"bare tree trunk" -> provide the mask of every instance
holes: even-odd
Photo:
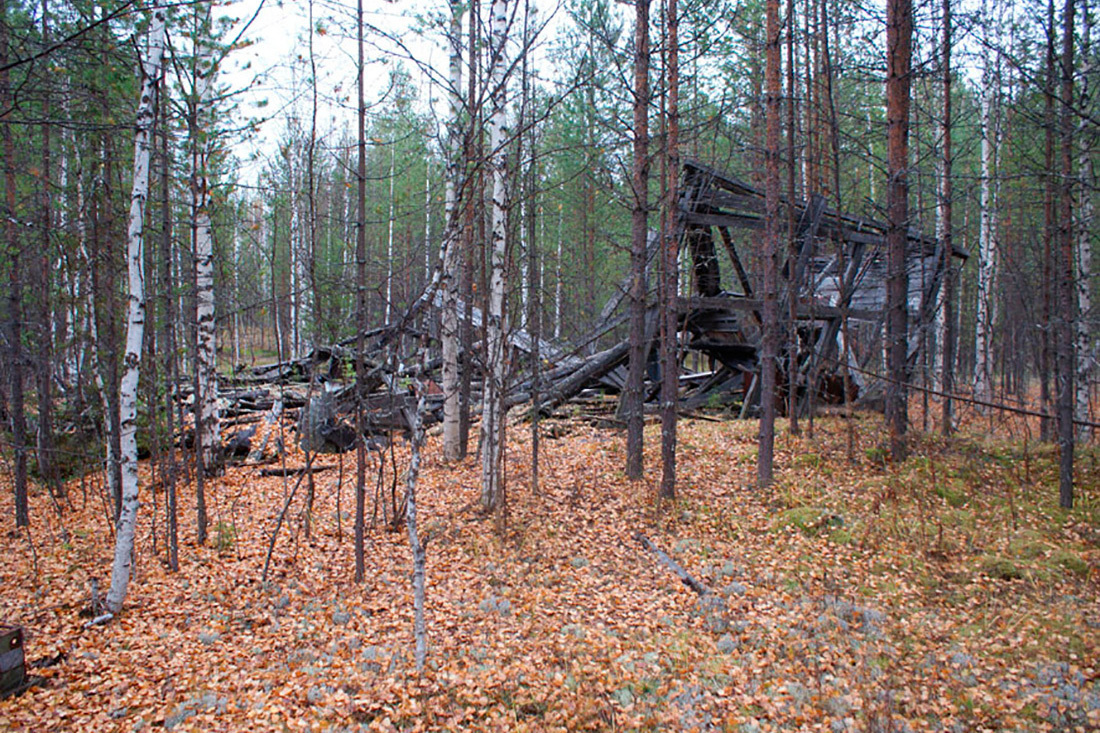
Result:
[[[422,671],[426,662],[427,640],[425,609],[426,563],[425,548],[419,538],[417,522],[418,518],[416,496],[424,434],[423,423],[426,389],[423,384],[417,383],[418,402],[415,411],[405,408],[405,416],[410,432],[410,464],[406,476],[406,526],[413,563],[415,663],[418,671]],[[425,373],[427,343],[420,345],[420,375]]]
[[[460,457],[459,413],[460,408],[459,339],[459,320],[458,315],[460,260],[459,191],[465,196],[470,195],[461,181],[460,119],[462,104],[462,31],[461,24],[462,0],[451,0],[451,18],[448,41],[450,50],[446,160],[445,227],[443,236],[442,283],[443,298],[440,330],[442,354],[442,387],[444,396],[443,441],[444,460],[457,461]]]
[[[909,217],[908,206],[908,142],[910,95],[910,68],[912,53],[912,0],[887,0],[887,67],[888,166],[887,207],[888,224],[887,337],[889,348],[889,382],[886,403],[892,457],[898,461],[903,460],[906,454],[907,412],[908,284],[906,255]]]
[[[941,249],[943,275],[941,328],[937,339],[941,355],[941,383],[944,394],[942,405],[942,432],[947,437],[954,431],[953,401],[951,396],[955,388],[955,352],[957,339],[955,305],[956,293],[956,271],[954,265],[952,216],[953,212],[952,149],[952,71],[951,67],[952,29],[951,0],[942,0],[943,28],[943,81],[942,160],[937,233]]]
[[[1074,26],[1075,0],[1065,0],[1063,22],[1062,83],[1060,117],[1061,145],[1061,184],[1059,193],[1061,213],[1059,228],[1060,250],[1059,272],[1061,314],[1058,323],[1058,429],[1060,453],[1060,479],[1059,504],[1064,508],[1072,508],[1074,497],[1073,473],[1075,442],[1073,419],[1074,395],[1074,372],[1076,365],[1074,336],[1073,203],[1074,114],[1072,108],[1074,100]]]
[[[213,238],[210,210],[211,204],[207,165],[210,144],[202,139],[211,132],[205,128],[213,93],[213,79],[216,70],[210,48],[200,39],[194,67],[195,106],[191,114],[191,134],[192,157],[191,184],[192,230],[194,257],[196,339],[195,350],[195,440],[197,460],[197,540],[201,545],[206,541],[207,519],[204,479],[214,473],[219,434],[217,406],[215,297],[213,278]],[[208,4],[196,17],[198,38],[210,32],[211,8]]]
[[[662,477],[659,495],[662,499],[674,499],[676,492],[676,451],[679,372],[677,335],[678,317],[675,305],[678,275],[679,226],[678,185],[680,169],[679,146],[679,53],[677,0],[668,0],[666,36],[666,46],[668,55],[667,148],[667,214],[665,218],[668,230],[664,232],[663,247],[661,341],[661,375]]]
[[[490,148],[490,166],[493,176],[492,221],[490,264],[489,305],[485,327],[486,358],[481,429],[482,459],[482,508],[487,511],[498,509],[503,497],[502,485],[503,471],[503,396],[505,373],[505,275],[507,240],[507,153],[505,145],[509,136],[507,128],[506,46],[509,17],[507,0],[493,0],[491,15],[491,54],[489,80],[492,102],[492,115],[489,122]]]
[[[536,218],[542,214],[542,208],[539,202],[540,178],[535,127],[533,123],[534,115],[531,110],[531,79],[528,66],[529,56],[537,13],[530,0],[525,0],[522,81],[523,86],[522,119],[521,129],[526,128],[528,148],[530,157],[526,169],[525,201],[527,216],[520,222],[526,233],[526,285],[529,295],[525,304],[525,316],[526,328],[531,335],[532,346],[530,360],[532,376],[531,385],[531,403],[534,408],[531,413],[531,462],[530,487],[533,494],[537,495],[539,490],[540,436],[540,387],[541,365],[540,343],[542,326],[541,299],[542,280],[536,235]]]
[[[1042,274],[1042,318],[1040,364],[1040,406],[1043,413],[1048,416],[1054,412],[1055,405],[1050,392],[1053,363],[1054,328],[1053,309],[1057,287],[1054,271],[1054,242],[1055,236],[1054,205],[1056,180],[1055,155],[1055,133],[1056,119],[1054,107],[1055,91],[1055,9],[1054,0],[1048,0],[1046,7],[1046,42],[1044,126],[1044,188],[1043,211],[1044,218]],[[1040,421],[1040,440],[1044,442],[1051,440],[1054,420],[1044,416]]]
[[[128,301],[128,321],[123,374],[120,389],[120,461],[122,469],[122,508],[118,519],[111,582],[105,605],[109,613],[116,614],[121,610],[127,594],[134,548],[134,537],[139,503],[138,464],[136,433],[139,372],[144,336],[146,308],[144,285],[144,219],[149,189],[149,174],[152,145],[151,139],[156,109],[156,95],[166,37],[166,10],[156,9],[150,26],[147,57],[142,69],[143,78],[135,127],[133,175],[128,239],[127,260],[129,292]]]
[[[790,432],[796,435],[800,433],[798,410],[797,371],[798,336],[796,318],[798,291],[798,283],[794,282],[795,241],[796,225],[794,205],[788,205],[787,210],[787,249],[791,265],[788,289],[788,326],[790,335],[788,349],[788,411]],[[795,99],[796,95],[795,80],[794,38],[795,10],[793,3],[789,3],[785,21],[787,61],[786,76],[787,202],[794,202],[796,194],[795,129]]]
[[[27,444],[24,397],[22,339],[22,280],[20,263],[22,259],[15,215],[16,207],[15,155],[10,118],[14,108],[9,73],[6,67],[9,56],[10,29],[8,23],[8,10],[5,2],[0,13],[0,108],[3,112],[0,123],[3,150],[6,215],[4,219],[5,245],[10,264],[9,277],[9,348],[10,406],[14,460],[15,519],[17,527],[29,526],[29,514],[27,480]]]
[[[760,488],[770,486],[773,480],[776,403],[776,362],[778,357],[779,319],[777,296],[777,265],[776,260],[780,239],[779,205],[780,191],[779,160],[780,156],[781,62],[779,11],[778,0],[767,0],[765,12],[766,17],[765,42],[766,66],[765,73],[766,103],[765,186],[765,230],[763,248],[763,272],[762,345],[759,362],[761,378],[760,421],[757,472],[757,483]]]
[[[1090,146],[1084,135],[1078,142],[1078,163],[1081,192],[1076,237],[1077,270],[1076,279],[1077,316],[1076,329],[1076,364],[1075,417],[1078,421],[1077,440],[1086,443],[1092,435],[1088,423],[1090,419],[1090,379],[1093,357],[1091,319],[1091,245],[1093,209],[1092,201],[1095,179]],[[1093,70],[1093,59],[1090,46],[1092,29],[1091,14],[1087,11],[1082,13],[1082,67],[1079,99],[1089,100],[1089,80]]]
[[[38,399],[37,461],[40,475],[52,493],[63,490],[55,472],[52,384],[53,354],[51,311],[51,284],[53,213],[51,189],[51,101],[48,84],[43,87],[42,111],[44,122],[42,129],[40,212],[41,249],[36,258],[37,289],[36,344],[36,383]],[[50,37],[48,0],[42,0],[42,42],[48,45]]]
[[[365,334],[367,326],[366,305],[366,184],[365,85],[363,0],[357,0],[357,46],[358,50],[357,83],[357,208],[356,235],[356,355],[355,366],[356,374],[355,397],[356,446],[357,466],[356,473],[354,538],[355,570],[355,582],[362,582],[365,575],[364,543],[365,539],[365,473],[366,455],[364,438],[363,391],[366,379],[365,352]]]
[[[627,384],[622,394],[623,406],[622,412],[627,425],[626,476],[633,480],[641,479],[644,467],[643,450],[644,415],[643,410],[643,389],[647,348],[645,342],[646,280],[649,158],[648,152],[649,60],[649,0],[636,0],[634,77],[633,198],[631,233],[630,327],[629,336],[630,347]]]
[[[990,400],[993,369],[991,351],[992,330],[994,319],[994,300],[993,291],[997,257],[996,238],[997,222],[996,218],[995,155],[999,141],[995,132],[1000,80],[999,73],[995,73],[989,49],[992,43],[987,37],[983,42],[983,59],[981,105],[981,203],[979,237],[977,304],[975,334],[974,393],[978,400]],[[982,21],[987,29],[995,28],[995,24],[988,11],[986,0],[982,0]]]
[[[478,99],[477,82],[478,78],[481,16],[479,0],[470,0],[468,35],[468,69],[467,100],[468,124],[464,148],[465,169],[464,182],[464,222],[462,256],[461,298],[464,303],[465,311],[460,323],[461,353],[465,355],[465,368],[460,369],[459,406],[459,458],[463,458],[468,454],[471,413],[473,331],[472,324],[473,292],[475,237],[484,220],[481,216],[482,196],[482,130],[481,105],[474,102]]]
[[[172,227],[173,217],[170,202],[170,190],[169,169],[171,162],[168,138],[168,126],[164,123],[167,93],[166,76],[162,75],[158,104],[160,105],[161,157],[160,185],[161,211],[160,253],[163,288],[162,296],[164,310],[163,339],[166,364],[165,371],[168,381],[168,387],[165,391],[165,405],[167,433],[170,438],[163,472],[166,494],[168,564],[171,571],[178,571],[178,514],[176,488],[177,464],[175,449],[175,421],[176,391],[180,383],[179,374],[179,364],[176,352],[176,327],[177,315],[172,262]]]

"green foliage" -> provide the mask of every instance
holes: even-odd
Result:
[[[951,507],[956,508],[960,508],[964,506],[968,503],[968,496],[962,491],[945,481],[937,485],[934,490],[935,494],[944,500]]]
[[[1080,555],[1072,551],[1063,548],[1054,551],[1050,558],[1052,564],[1078,576],[1085,577],[1089,576],[1089,565]]]
[[[234,524],[223,521],[218,521],[214,528],[214,547],[220,552],[229,552],[234,546],[237,539],[237,529]]]
[[[991,578],[1003,580],[1014,580],[1023,578],[1024,574],[1020,567],[1014,562],[1007,558],[996,556],[987,556],[982,558],[979,564],[979,568],[981,573]]]

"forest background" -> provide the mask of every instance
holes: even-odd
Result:
[[[822,196],[836,210],[932,234],[970,255],[964,265],[951,259],[937,307],[908,313],[889,295],[882,343],[920,343],[916,364],[884,352],[859,381],[886,385],[887,430],[865,429],[849,405],[822,420],[817,444],[790,420],[788,433],[769,437],[775,391],[765,388],[757,444],[726,459],[757,470],[742,486],[774,487],[772,445],[778,440],[779,489],[724,509],[767,537],[776,530],[871,551],[890,533],[880,526],[847,527],[858,510],[789,479],[801,470],[846,471],[878,486],[870,505],[895,502],[914,548],[975,565],[967,591],[994,596],[986,581],[1028,585],[1022,603],[1057,596],[1075,627],[1055,676],[1077,690],[1069,701],[1049,703],[1049,667],[1029,666],[1008,710],[957,689],[976,687],[950,676],[935,710],[867,702],[888,685],[870,671],[890,653],[858,657],[862,677],[845,692],[802,701],[789,685],[764,683],[731,710],[709,686],[673,692],[639,678],[595,693],[572,671],[574,706],[546,698],[554,674],[536,684],[534,698],[451,698],[447,715],[519,716],[534,725],[609,725],[607,708],[647,726],[671,698],[678,713],[744,725],[751,721],[921,719],[1095,724],[1094,670],[1071,663],[1096,645],[1091,617],[1066,596],[1095,597],[1094,277],[1097,126],[1094,9],[1084,2],[889,3],[882,8],[831,0],[798,3],[673,0],[669,2],[445,3],[357,8],[345,3],[94,3],[6,2],[0,20],[0,152],[3,158],[2,445],[13,536],[26,535],[27,561],[12,563],[10,580],[34,576],[34,588],[8,607],[9,616],[56,638],[58,653],[72,654],[81,635],[122,628],[126,584],[144,553],[164,560],[164,579],[233,554],[264,579],[248,602],[285,609],[268,571],[293,575],[299,538],[343,536],[343,459],[334,494],[314,489],[313,454],[274,417],[254,439],[279,445],[282,462],[305,465],[308,494],[293,479],[267,487],[252,509],[265,525],[246,530],[238,487],[255,475],[224,468],[217,454],[230,428],[218,390],[249,370],[301,359],[336,344],[361,355],[368,332],[397,323],[424,338],[398,338],[386,353],[398,387],[421,397],[406,411],[408,442],[382,461],[357,440],[353,567],[323,573],[322,585],[367,576],[406,551],[414,568],[415,668],[423,673],[427,655],[425,545],[435,537],[457,544],[456,503],[442,516],[447,471],[472,486],[504,546],[542,510],[503,485],[505,473],[539,486],[538,430],[509,429],[502,396],[526,369],[502,345],[522,330],[582,359],[617,341],[640,342],[626,318],[597,342],[583,341],[631,272],[627,308],[692,292],[695,274],[676,243],[644,275],[647,226],[669,242],[680,160],[696,159],[768,191],[768,231],[738,239],[750,276],[767,284],[790,243],[778,227],[778,202]],[[850,601],[839,613],[827,574],[737,576],[750,560],[704,561],[711,551],[734,555],[726,525],[698,529],[700,544],[677,540],[707,512],[708,460],[742,441],[688,421],[677,475],[675,399],[661,397],[663,453],[643,452],[644,407],[625,388],[627,449],[608,448],[621,468],[600,471],[623,516],[653,528],[712,584],[738,576],[760,612],[792,581],[803,591],[784,611],[819,603],[847,625],[855,612],[879,640],[878,612]],[[394,691],[368,703],[349,690],[317,692],[326,721],[443,725],[416,712],[427,698]],[[463,392],[440,435],[423,435],[429,379],[413,365],[441,359],[444,395],[469,376],[476,346],[483,375],[479,395]],[[407,528],[407,547],[369,558],[365,474],[370,459],[405,489],[374,496],[384,525]],[[142,705],[162,724],[181,711],[229,721],[228,705],[192,685]],[[1016,477],[999,515],[960,445],[1006,459],[996,470]],[[721,626],[718,642],[748,644],[752,632],[724,621],[743,594],[727,591],[719,614],[703,588],[693,626]],[[398,681],[405,672],[394,636],[361,663]],[[461,299],[486,313],[484,339],[447,321],[447,307]],[[986,512],[1004,520],[1001,546],[972,551]],[[581,501],[560,456],[544,492]],[[92,628],[60,621],[76,597],[90,596]],[[936,452],[946,450],[968,493],[935,474]],[[416,522],[417,478],[423,478],[430,529],[421,541]],[[75,571],[82,576],[75,597],[50,599],[49,587]],[[685,642],[688,667],[717,642],[704,635]],[[616,524],[608,567],[636,534]],[[582,455],[607,437],[572,425]],[[976,648],[961,648],[947,667],[979,667]],[[774,687],[799,704],[777,708],[757,696]],[[276,704],[262,713],[300,722],[301,710]],[[781,328],[765,304],[763,349]],[[111,566],[107,597],[84,586]],[[1038,611],[1029,606],[1004,623],[1013,630]],[[284,521],[296,548],[275,550]],[[580,572],[590,561],[573,547],[569,563]],[[51,539],[37,547],[29,528],[37,523]],[[780,569],[801,559],[753,557]],[[592,630],[572,627],[563,635],[581,643]],[[975,673],[983,692],[1004,680]],[[482,573],[493,588],[504,582],[495,567]],[[438,292],[443,317],[422,306]],[[48,687],[30,708],[50,708]],[[723,273],[737,271],[721,251]]]

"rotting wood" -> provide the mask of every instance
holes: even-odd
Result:
[[[287,477],[301,475],[308,471],[312,473],[318,473],[338,468],[334,465],[319,465],[317,466],[279,467],[261,469],[259,472],[260,476],[267,477]]]
[[[689,573],[670,556],[655,545],[641,533],[636,533],[635,538],[644,548],[656,556],[659,561],[669,569],[687,586],[701,596],[707,596],[712,592]]]

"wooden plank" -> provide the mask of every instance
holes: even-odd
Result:
[[[764,304],[761,299],[736,297],[711,297],[693,296],[688,298],[678,297],[676,305],[678,311],[686,313],[697,310],[717,310],[739,312],[759,312]],[[840,307],[825,305],[811,305],[802,303],[797,306],[796,313],[799,318],[810,320],[830,320],[842,317],[843,313]],[[881,311],[864,309],[848,309],[847,313],[849,317],[864,320],[874,320],[881,316]]]

